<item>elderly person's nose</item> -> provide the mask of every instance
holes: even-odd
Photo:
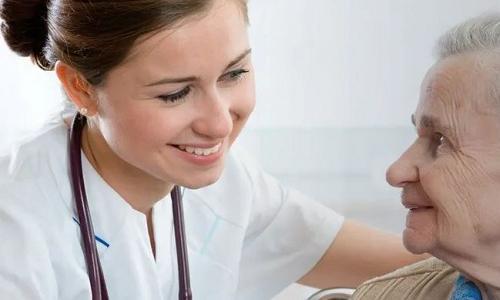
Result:
[[[416,182],[418,179],[418,169],[416,165],[412,161],[408,152],[406,152],[387,169],[386,174],[386,179],[388,183],[392,186],[397,187],[404,187],[408,183]]]

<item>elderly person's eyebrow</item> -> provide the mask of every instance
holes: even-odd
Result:
[[[439,120],[434,117],[427,115],[422,115],[420,118],[417,127],[417,122],[416,118],[414,114],[412,114],[411,119],[412,124],[418,129],[421,128],[429,130],[430,129],[438,132],[448,137],[453,138],[455,137],[450,127],[448,126],[443,125]]]

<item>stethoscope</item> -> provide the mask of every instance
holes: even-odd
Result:
[[[70,131],[69,138],[70,174],[83,243],[83,248],[92,294],[92,300],[108,300],[108,295],[106,285],[97,251],[94,232],[86,195],[82,170],[81,155],[81,143],[83,129],[86,123],[86,117],[76,112]],[[171,192],[175,238],[179,279],[179,300],[192,300],[190,285],[189,270],[183,217],[182,196],[179,188],[176,184]]]

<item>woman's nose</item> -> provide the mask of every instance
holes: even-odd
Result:
[[[230,104],[223,98],[216,94],[208,98],[204,99],[202,105],[199,106],[199,117],[193,122],[193,128],[197,133],[210,138],[225,138],[231,133],[233,126],[233,120],[230,108]]]
[[[390,165],[386,172],[386,180],[391,186],[398,187],[402,187],[409,183],[418,181],[418,168],[415,162],[410,149],[403,154],[400,158]]]

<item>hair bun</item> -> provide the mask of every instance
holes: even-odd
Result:
[[[41,67],[45,69],[49,68],[48,63],[44,56],[43,50],[46,43],[48,28],[46,23],[47,15],[47,10],[48,0],[2,0],[0,3],[0,17],[2,21],[0,26],[2,34],[7,44],[13,51],[22,56],[29,56]]]

